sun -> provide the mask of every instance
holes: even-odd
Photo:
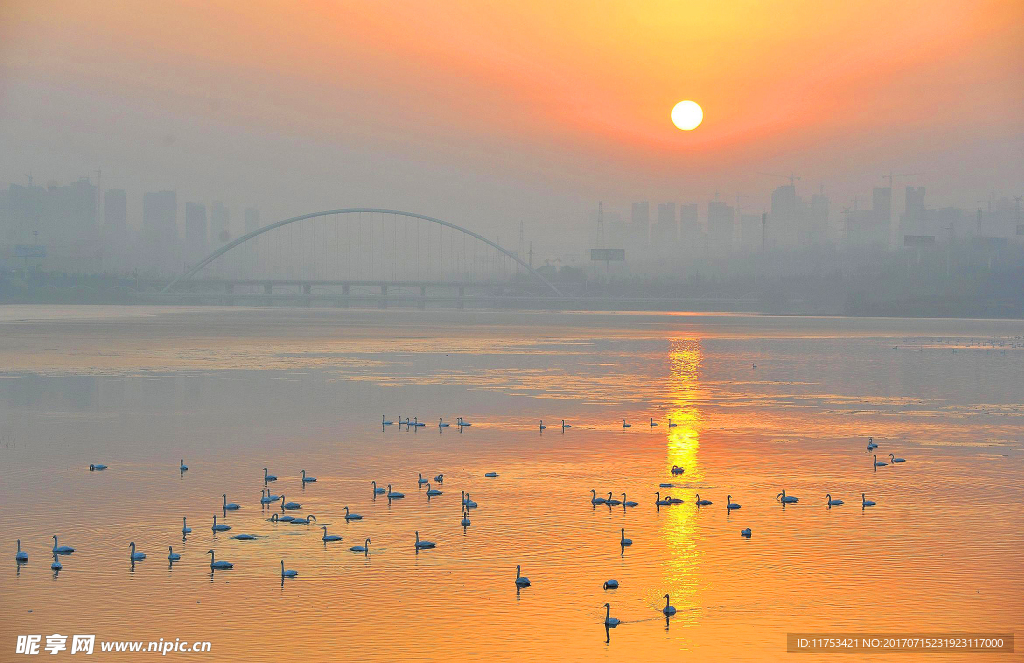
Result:
[[[671,117],[672,121],[676,127],[682,130],[687,131],[693,130],[700,125],[703,119],[703,112],[700,106],[696,102],[689,100],[684,100],[676,104],[671,111]]]

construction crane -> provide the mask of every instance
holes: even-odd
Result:
[[[801,177],[796,175],[792,172],[788,175],[772,173],[758,173],[759,175],[784,178],[790,180],[790,186],[795,186],[795,181],[801,180]]]
[[[889,173],[881,176],[884,179],[888,179],[889,183],[889,188],[892,189],[893,183],[894,178],[898,178],[918,176],[923,176],[923,173],[916,173],[894,174],[891,170]]]

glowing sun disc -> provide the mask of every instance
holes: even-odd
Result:
[[[703,112],[700,106],[696,102],[689,100],[684,100],[676,104],[671,111],[671,118],[674,125],[681,130],[689,131],[694,129],[701,124],[703,117]]]

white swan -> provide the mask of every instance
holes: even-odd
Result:
[[[461,526],[466,527],[470,526],[471,523],[469,517],[468,519],[468,514],[464,507],[463,512],[463,517],[461,521]]]
[[[310,514],[310,515],[303,517],[297,517],[292,519],[291,524],[303,524],[308,525],[311,521],[315,523],[316,519],[314,515]]]
[[[706,506],[714,503],[710,500],[700,498],[699,494],[695,494],[695,503],[698,507],[701,506]]]
[[[272,499],[272,497],[267,489],[263,489],[261,492],[261,496],[260,501],[262,505],[270,504],[278,500]]]
[[[784,504],[793,503],[797,503],[799,500],[799,498],[792,496],[787,496],[784,488],[781,493],[777,494],[776,500]]]
[[[136,552],[136,547],[134,542],[130,542],[130,560],[134,562],[142,560],[146,558],[146,554],[141,552]]]
[[[389,425],[393,425],[393,422],[389,420],[386,420],[385,416],[383,414],[382,416],[382,425],[386,426]]]
[[[677,427],[678,424],[672,422],[672,421],[669,417],[668,422],[668,427],[671,428]]]
[[[626,507],[634,507],[639,505],[636,501],[627,501],[625,492],[622,495],[623,499],[621,503]]]
[[[229,569],[233,568],[233,564],[227,561],[219,560],[221,561],[215,560],[214,550],[210,549],[207,553],[211,555],[211,560],[210,565],[211,569]]]
[[[620,544],[622,547],[632,545],[632,540],[624,537],[624,527],[620,531]]]
[[[741,505],[731,502],[731,495],[727,495],[727,512],[732,510],[741,508]]]
[[[876,503],[874,501],[866,500],[865,495],[865,493],[862,493],[862,508],[868,507],[871,506],[875,506]]]
[[[443,483],[444,473],[436,475],[433,479],[435,483],[441,484]]]
[[[592,498],[591,500],[592,504],[603,504],[607,501],[605,498],[596,496],[596,489],[591,489],[592,494]]]
[[[665,594],[664,597],[666,600],[666,604],[662,611],[666,616],[670,616],[676,614],[676,608],[670,604],[669,600],[669,594]]]
[[[610,618],[610,605],[611,604],[607,603],[603,605],[606,607],[606,617],[604,623],[606,627],[613,628],[620,624],[620,620],[616,618]]]
[[[425,479],[422,475],[422,473],[418,473],[418,485],[422,486],[428,483],[428,479]]]
[[[664,499],[660,497],[660,492],[656,492],[656,506],[667,506],[672,504],[670,495],[665,497]]]
[[[226,503],[226,494],[222,494],[223,502],[223,510],[237,510],[240,508],[238,504],[234,503]]]
[[[475,508],[478,506],[476,502],[470,499],[469,494],[463,491],[463,495],[462,500],[463,505],[468,508]]]
[[[516,576],[515,582],[516,586],[521,588],[531,586],[531,581],[526,577],[521,575],[521,569],[520,565],[517,565]]]
[[[748,538],[752,537],[751,536],[751,530],[750,528],[746,528],[741,530],[741,536]]]
[[[302,479],[302,483],[311,483],[317,481],[316,477],[308,476],[306,475],[306,471],[301,469]]]
[[[107,465],[101,464],[90,464],[89,468],[91,472],[92,471],[101,471],[107,469]]]
[[[874,461],[874,466],[875,468],[879,467],[883,467],[888,465],[888,463],[881,461],[877,461],[877,455],[873,455]]]
[[[345,513],[344,517],[346,521],[351,520],[360,520],[364,517],[362,515],[355,513],[350,513],[348,505],[344,507]]]
[[[843,500],[837,499],[833,499],[830,494],[826,494],[827,502],[827,506],[831,507],[834,506],[838,506],[844,504]]]
[[[279,516],[279,514],[275,513],[267,520],[274,523],[281,522],[291,522],[295,520],[294,516],[287,515],[283,516]]]
[[[403,493],[392,490],[391,484],[388,484],[387,491],[387,496],[389,500],[394,499],[400,499],[406,497]]]
[[[569,428],[573,427],[572,426],[571,424],[567,424],[563,418],[561,421],[561,426],[563,430]]]
[[[494,478],[498,477],[498,473],[491,471],[493,472],[488,472],[484,474],[485,477],[490,478]]]
[[[181,555],[173,552],[173,547],[169,545],[168,561],[172,562],[180,560]]]
[[[415,534],[416,534],[415,548],[420,549],[435,548],[435,543],[430,541],[420,540],[419,535],[417,530]]]
[[[671,504],[677,504],[684,503],[684,500],[680,498],[676,498],[669,495],[665,497],[670,503]]]
[[[181,472],[187,471],[189,468],[184,463],[182,458],[180,461],[180,468],[179,468]]]
[[[612,589],[618,589],[619,585],[618,581],[614,579],[609,579],[603,583],[603,589],[607,590]]]
[[[433,496],[438,496],[443,494],[443,492],[437,489],[433,489],[428,482],[426,494],[428,497]]]
[[[342,537],[338,535],[332,535],[328,534],[327,530],[327,526],[321,526],[324,532],[322,537],[322,541],[327,542],[338,541],[342,540]]]
[[[283,559],[281,561],[281,578],[293,578],[298,575],[297,571],[288,569],[288,570],[285,569]]]
[[[889,455],[892,463],[901,463],[906,462],[905,459],[901,458],[896,458],[891,452]]]
[[[287,510],[297,510],[301,509],[301,504],[296,502],[286,502],[284,494],[283,493],[280,497],[282,511]]]
[[[685,473],[685,469],[677,465],[673,465],[671,469],[671,474],[674,476],[680,475]]]
[[[371,482],[373,489],[374,494],[382,494],[386,493],[386,489],[382,487],[377,486],[375,481],[371,481]]]
[[[465,427],[472,426],[472,423],[468,422],[466,422],[462,417],[458,417],[458,425],[461,427]]]
[[[278,476],[274,475],[269,475],[268,472],[268,468],[264,466],[265,478],[264,476],[265,483],[268,482],[276,481]]]
[[[615,506],[622,504],[621,500],[613,499],[611,492],[608,492],[608,498],[604,502],[610,506]]]
[[[59,546],[57,536],[53,534],[54,546],[51,552],[58,554],[70,554],[75,552],[75,548],[68,546]]]
[[[28,562],[28,556],[27,552],[21,550],[20,539],[17,539],[17,551],[15,556],[16,562]]]
[[[215,532],[220,531],[226,531],[231,529],[231,526],[223,524],[217,524],[217,515],[213,515],[213,524],[211,529]]]
[[[231,538],[237,540],[255,540],[257,537],[253,535],[245,533],[241,533],[232,536]]]
[[[546,429],[546,425],[544,425],[542,420],[540,420],[539,425],[539,430],[543,430]]]
[[[628,424],[624,418],[622,421],[622,428],[630,428],[632,424]]]
[[[869,441],[867,447],[868,450],[872,450],[878,447],[878,445],[877,444],[873,442],[873,438],[869,436]]]
[[[182,531],[183,536],[188,534],[192,532],[192,528],[188,527],[187,525],[187,521],[186,517],[183,517],[183,526],[181,531]]]
[[[414,421],[412,425],[414,427],[423,427],[427,424],[420,422],[418,422],[418,417],[414,417]]]
[[[368,537],[364,542],[364,545],[356,545],[350,547],[350,551],[368,553],[368,546],[371,541]]]
[[[653,418],[650,418],[650,427],[657,427],[659,424],[655,422],[654,422]]]
[[[449,423],[447,423],[443,422],[443,418],[439,418],[439,428],[444,428],[449,427]]]

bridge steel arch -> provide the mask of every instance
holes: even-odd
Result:
[[[541,274],[517,256],[494,242],[468,229],[446,221],[417,213],[379,208],[347,208],[343,209],[327,210],[297,216],[267,225],[239,237],[213,252],[195,265],[174,279],[163,288],[161,292],[167,292],[180,281],[187,280],[215,259],[247,241],[267,232],[286,225],[321,216],[361,213],[375,213],[390,214],[423,220],[456,230],[485,243],[512,259],[525,269],[558,296],[562,296],[561,292]]]

